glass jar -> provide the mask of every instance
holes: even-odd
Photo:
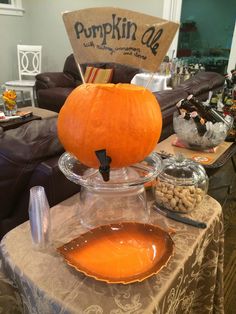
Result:
[[[3,107],[5,109],[3,109],[5,116],[12,116],[16,115],[18,109],[17,107],[17,103],[15,102],[10,103],[6,102],[4,102]]]
[[[163,166],[162,171],[158,177],[156,186],[154,190],[155,197],[157,204],[161,206],[170,210],[182,213],[186,213],[192,211],[196,206],[200,204],[204,196],[207,192],[208,188],[208,178],[205,170],[203,166],[189,159],[184,158],[181,154],[177,156],[168,158],[163,161]]]

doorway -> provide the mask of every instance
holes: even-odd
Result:
[[[204,67],[206,71],[213,71],[224,75],[227,71],[227,67],[229,58],[235,23],[235,12],[236,14],[235,0],[227,0],[227,2],[220,0],[197,0],[182,0],[182,6],[180,18],[180,25],[178,42],[177,47],[177,58],[181,59],[188,64],[200,64]]]

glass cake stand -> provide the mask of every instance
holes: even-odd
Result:
[[[69,180],[77,184],[81,185],[80,200],[78,203],[78,214],[81,224],[87,228],[93,228],[97,226],[113,223],[126,222],[148,222],[150,214],[150,210],[147,205],[146,192],[144,184],[153,181],[158,176],[162,169],[162,159],[155,153],[151,154],[141,162],[132,165],[128,167],[110,170],[110,180],[105,183],[98,169],[93,169],[81,164],[79,160],[66,151],[59,159],[59,168]]]

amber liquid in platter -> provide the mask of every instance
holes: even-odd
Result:
[[[137,275],[149,270],[153,265],[155,263],[161,259],[165,252],[165,242],[163,238],[136,231],[118,231],[113,233],[100,235],[95,239],[88,241],[86,245],[70,252],[70,260],[82,270],[88,271],[92,274],[96,274],[101,276],[120,279]]]

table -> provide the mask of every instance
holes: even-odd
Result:
[[[155,149],[156,152],[164,157],[173,156],[178,154],[182,154],[186,158],[192,159],[199,162],[203,164],[205,168],[218,168],[224,165],[236,152],[236,144],[232,142],[224,142],[220,144],[217,148],[216,152],[208,152],[193,150],[186,148],[178,147],[171,144],[177,139],[176,134],[173,134],[167,138],[159,143],[157,145]]]
[[[53,117],[57,117],[59,113],[48,110],[40,108],[29,106],[25,107],[19,108],[19,111],[23,111],[27,112],[30,111],[34,114],[32,116],[21,118],[19,118],[3,122],[0,123],[0,127],[5,131],[7,130],[16,128],[24,124],[35,120],[48,119],[49,119]]]
[[[48,251],[40,252],[32,249],[29,223],[27,222],[10,231],[3,239],[0,245],[0,256],[2,260],[1,268],[17,287],[24,309],[24,313],[37,314],[67,314],[71,313],[98,314],[136,314],[151,313],[168,314],[212,313],[216,314],[223,313],[223,224],[221,213],[221,205],[210,196],[206,196],[200,208],[193,211],[189,216],[207,222],[207,229],[200,229],[177,222],[164,217],[153,211],[151,213],[150,222],[158,225],[167,230],[174,229],[176,233],[172,236],[175,243],[174,254],[167,265],[159,273],[140,283],[135,283],[127,285],[115,284],[110,285],[85,276],[69,267],[55,249],[86,231],[78,222],[77,211],[78,193],[72,197],[52,208],[51,212],[53,236],[52,247]]]
[[[34,115],[40,116],[43,119],[48,119],[53,117],[57,117],[58,115],[58,113],[53,111],[37,107],[28,106],[26,107],[19,108],[19,110],[26,111],[32,111]]]
[[[0,127],[5,131],[7,130],[16,128],[26,123],[36,120],[41,120],[41,117],[39,116],[34,115],[27,117],[23,118],[19,118],[3,122],[0,123]]]

